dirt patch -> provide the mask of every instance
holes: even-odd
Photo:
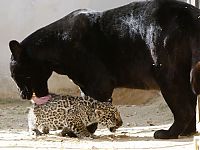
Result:
[[[117,105],[137,105],[144,104],[153,99],[161,95],[157,92],[159,91],[147,90],[140,90],[124,88],[121,88],[117,89],[119,88],[115,89],[112,96],[113,98],[113,103]]]
[[[27,108],[32,105],[30,101],[25,101],[17,99],[0,99],[0,128],[1,130],[14,129],[21,129],[26,130],[28,126],[27,119]]]
[[[153,139],[153,134],[156,130],[165,128],[166,130],[173,121],[172,115],[166,104],[159,95],[151,100],[147,103],[139,105],[119,105],[117,106],[121,114],[124,123],[122,127],[118,129],[116,133],[113,134],[106,129],[101,127],[95,132],[96,138],[94,139],[79,139],[75,138],[61,137],[57,136],[55,132],[52,132],[48,135],[42,136],[37,138],[34,136],[29,134],[28,130],[27,119],[27,107],[31,106],[31,103],[29,101],[15,100],[0,100],[0,148],[25,149],[25,148],[32,149],[139,149],[137,150],[146,149],[167,149],[165,150],[173,149],[177,150],[182,149],[193,149],[193,137],[182,137],[176,140],[157,140]]]

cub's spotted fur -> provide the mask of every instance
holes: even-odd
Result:
[[[119,111],[109,102],[100,102],[89,97],[78,97],[59,95],[52,94],[52,99],[45,104],[39,105],[34,104],[34,106],[29,113],[29,129],[36,132],[36,135],[44,134],[48,134],[50,130],[58,130],[62,129],[61,135],[64,136],[67,134],[72,137],[91,137],[97,128],[90,130],[90,126],[94,125],[99,123],[109,128],[111,132],[113,132],[122,125],[122,120]]]

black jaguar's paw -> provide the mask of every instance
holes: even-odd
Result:
[[[167,130],[159,130],[154,133],[154,138],[157,139],[177,139],[178,137],[178,135],[174,135],[170,134],[171,133]]]

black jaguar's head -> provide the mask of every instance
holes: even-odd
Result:
[[[19,42],[18,42],[14,40],[12,41],[10,41],[9,45],[12,55],[11,54],[10,68],[11,76],[16,83],[19,89],[21,98],[30,100],[32,97],[34,91],[36,95],[36,96],[41,97],[47,95],[48,93],[47,81],[51,74],[52,73],[47,72],[42,65],[43,64],[39,65],[32,60],[27,56],[26,52]]]

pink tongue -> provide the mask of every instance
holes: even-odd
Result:
[[[51,95],[48,95],[43,97],[37,98],[39,97],[33,97],[32,99],[37,105],[41,105],[46,103],[51,99]]]

